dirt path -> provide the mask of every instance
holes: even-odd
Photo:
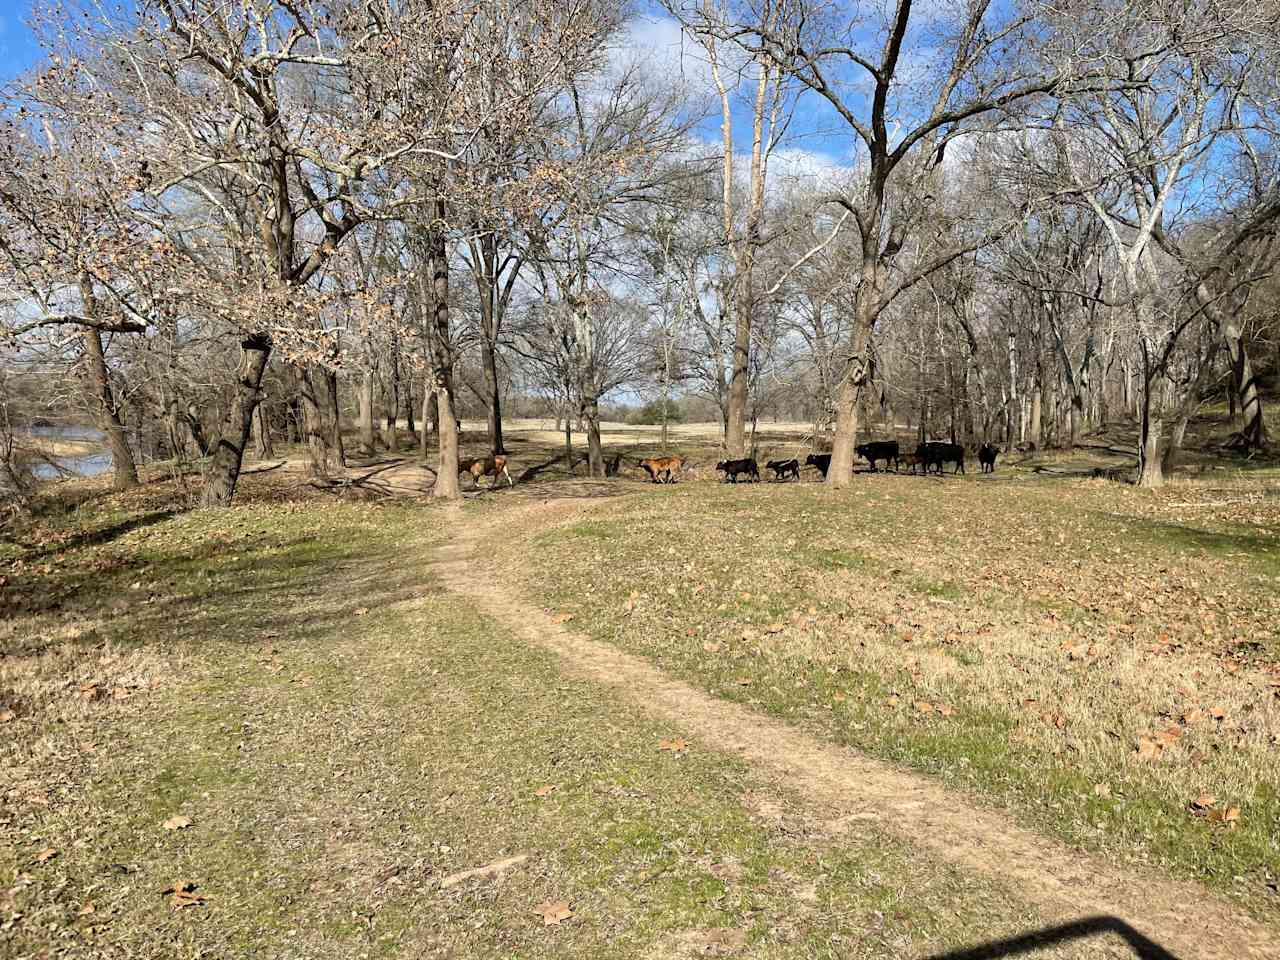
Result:
[[[679,725],[691,741],[703,747],[735,753],[827,807],[835,808],[851,819],[868,819],[963,870],[995,876],[1049,918],[1066,922],[1092,915],[1120,918],[1183,960],[1277,960],[1280,956],[1280,936],[1194,884],[1117,867],[1018,826],[1005,815],[978,807],[937,783],[810,736],[745,707],[719,699],[668,676],[647,662],[567,629],[496,577],[480,548],[487,538],[502,535],[516,523],[548,525],[595,507],[580,500],[555,500],[507,505],[492,517],[457,525],[455,537],[439,551],[437,571],[450,589],[471,599],[481,611],[507,625],[513,637],[560,654],[566,672],[611,686],[653,715]]]

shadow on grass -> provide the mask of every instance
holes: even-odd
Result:
[[[161,523],[175,516],[178,511],[172,507],[141,514],[119,522],[88,530],[65,539],[54,540],[42,545],[24,543],[16,538],[10,541],[30,552],[25,555],[26,560],[33,562],[56,553],[105,545],[133,531]]]
[[[1114,934],[1122,938],[1132,951],[1134,956],[1143,960],[1179,960],[1176,956],[1159,944],[1139,932],[1126,922],[1114,916],[1093,916],[1057,926],[1045,928],[1019,936],[941,954],[932,955],[925,960],[994,960],[1037,952],[1052,946],[1095,936]]]
[[[1257,556],[1280,547],[1280,530],[1268,530],[1264,527],[1262,532],[1229,532],[1209,530],[1170,521],[1143,518],[1130,520],[1131,528],[1149,542],[1161,545],[1168,545],[1179,550],[1194,549],[1217,555],[1244,553],[1253,555],[1253,559],[1268,559],[1280,563],[1280,556],[1271,558]],[[1115,518],[1107,514],[1100,514],[1107,522],[1114,522]]]

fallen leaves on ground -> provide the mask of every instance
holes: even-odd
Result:
[[[165,830],[174,831],[184,829],[191,826],[193,822],[191,818],[181,815],[175,815],[164,821],[162,825]]]
[[[659,742],[659,751],[666,750],[676,753],[682,752],[688,749],[688,741],[682,738],[675,738],[671,739],[664,739]]]
[[[176,881],[161,891],[161,895],[170,895],[170,903],[175,911],[185,907],[203,905],[206,901],[206,896],[196,892],[197,888],[195,883],[183,881]]]
[[[534,795],[540,798],[546,797],[556,790],[556,785],[548,784],[538,788],[534,791]]]
[[[567,612],[562,612],[556,614],[551,617],[551,622],[558,625],[566,623],[573,620],[575,618],[575,614]]]
[[[58,850],[55,848],[46,848],[35,854],[33,858],[33,862],[39,864],[44,864],[58,855]]]
[[[547,901],[534,908],[534,912],[543,918],[544,926],[559,925],[564,921],[573,917],[574,913],[567,901]]]
[[[6,723],[11,722],[16,719],[16,713],[12,710],[0,711],[0,723]]]

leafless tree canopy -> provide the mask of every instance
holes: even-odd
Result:
[[[493,454],[504,453],[503,413],[543,414],[588,437],[587,471],[604,475],[599,422],[610,404],[720,420],[728,454],[748,452],[751,424],[771,415],[805,420],[833,457],[828,483],[848,482],[855,440],[881,431],[1012,445],[1075,445],[1109,424],[1133,423],[1139,483],[1160,485],[1191,418],[1204,402],[1225,397],[1237,421],[1233,444],[1247,453],[1270,444],[1262,416],[1266,384],[1277,375],[1276,238],[1280,221],[1275,16],[1259,4],[1112,0],[857,4],[823,0],[666,0],[663,14],[642,16],[618,0],[152,0],[119,8],[53,2],[34,14],[46,57],[3,89],[0,233],[5,438],[44,418],[94,425],[109,442],[117,487],[136,485],[141,461],[201,462],[205,505],[230,504],[244,457],[271,453],[273,437],[305,443],[318,476],[414,435],[441,497],[457,496],[458,418],[483,422]],[[1,456],[0,487],[14,501],[28,483],[15,455]]]

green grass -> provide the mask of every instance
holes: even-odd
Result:
[[[522,557],[528,588],[541,602],[576,614],[575,624],[725,698],[745,702],[839,742],[941,777],[1082,848],[1201,880],[1272,920],[1280,918],[1280,834],[1275,752],[1280,741],[1280,595],[1277,502],[1251,482],[1177,485],[1156,496],[1102,481],[951,480],[859,476],[851,490],[836,496],[817,484],[737,489],[701,484],[644,493],[600,518],[537,534],[537,551],[515,537],[508,548]],[[1188,804],[1206,792],[1241,813],[1233,828],[1195,814]],[[1178,734],[1153,762],[1136,753],[1142,741],[1174,726]],[[1221,721],[1206,715],[1214,705],[1225,708]],[[622,603],[634,591],[639,595],[632,611]]]
[[[999,886],[938,864],[865,824],[838,825],[778,784],[760,780],[736,759],[704,749],[693,732],[657,724],[587,683],[566,679],[551,656],[510,642],[498,627],[438,588],[430,571],[431,549],[446,532],[445,512],[424,504],[366,505],[301,499],[263,485],[233,512],[169,513],[157,493],[103,499],[73,514],[48,514],[5,558],[8,596],[20,610],[3,636],[5,697],[18,697],[19,717],[4,726],[3,787],[0,918],[4,956],[131,957],[663,957],[700,955],[718,936],[740,944],[734,954],[751,957],[914,957],[1039,926],[1040,917]],[[500,877],[440,887],[449,874],[519,854],[529,858]],[[194,883],[205,904],[174,910],[160,892],[176,880]],[[547,900],[568,900],[576,916],[560,927],[545,927],[532,909]],[[129,695],[76,696],[85,681]],[[691,741],[678,756],[657,747],[672,735]],[[178,832],[160,826],[177,813],[194,822]],[[59,852],[43,865],[32,860],[45,847]]]

